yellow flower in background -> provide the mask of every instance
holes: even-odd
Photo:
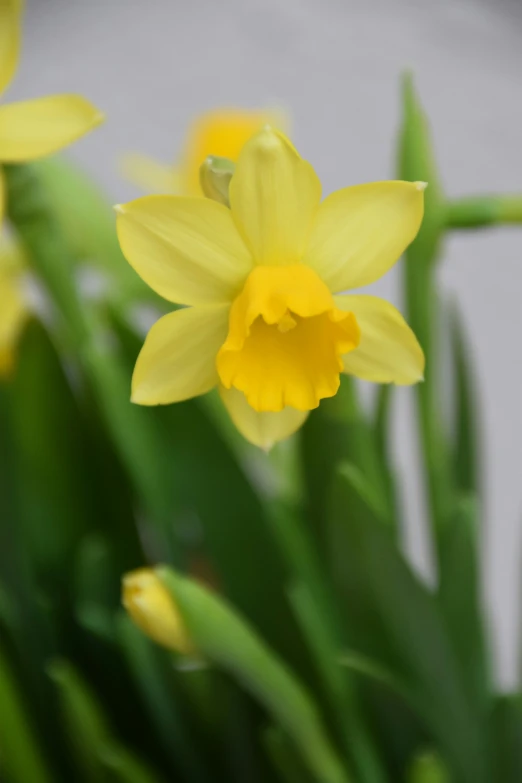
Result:
[[[276,121],[276,112],[229,109],[224,108],[211,111],[201,115],[190,126],[187,135],[187,140],[178,165],[165,165],[147,156],[139,154],[128,154],[123,161],[123,171],[126,177],[147,192],[158,194],[202,195],[199,178],[200,166],[207,156],[212,155],[227,158],[235,162],[244,144],[267,123]],[[278,125],[282,119],[278,113],[277,117]]]
[[[8,242],[4,235],[0,241],[0,380],[10,375],[14,366],[16,345],[28,313],[22,293],[20,281],[24,266],[23,257],[20,249],[13,242]]]
[[[14,163],[31,161],[53,153],[68,145],[99,124],[104,116],[90,103],[79,95],[55,95],[33,100],[19,102],[0,106],[0,163]],[[20,49],[22,0],[0,0],[0,95],[6,89],[15,73]],[[0,218],[3,213],[5,187],[0,169]]]
[[[209,199],[169,196],[148,196],[118,207],[117,230],[123,253],[144,281],[167,300],[188,306],[162,317],[151,329],[136,363],[132,384],[132,401],[146,405],[173,403],[206,393],[216,386],[237,428],[251,441],[265,449],[294,432],[323,398],[337,394],[341,372],[379,383],[411,384],[423,379],[424,357],[416,338],[394,306],[374,296],[341,293],[367,285],[385,275],[416,235],[422,221],[424,183],[393,181],[354,186],[335,192],[321,202],[321,185],[314,171],[282,134],[266,126],[243,147],[230,183],[230,208]]]

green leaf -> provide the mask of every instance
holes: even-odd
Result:
[[[461,680],[459,667],[436,599],[414,576],[398,550],[389,531],[380,522],[363,496],[359,499],[366,507],[366,514],[347,514],[345,509],[352,504],[352,496],[357,489],[352,480],[352,473],[342,469],[335,488],[331,525],[331,548],[334,573],[344,601],[347,623],[347,642],[351,649],[369,658],[404,684],[416,704],[422,707],[422,716],[456,778],[463,783],[477,783],[488,780],[487,769],[488,761],[481,721],[474,713]]]
[[[286,737],[279,727],[274,726],[270,726],[263,732],[262,739],[263,743],[274,766],[282,783],[314,783],[314,781]]]
[[[74,753],[75,767],[78,773],[88,781],[95,783],[107,779],[103,772],[103,767],[100,761],[99,755],[101,751],[109,746],[111,742],[110,730],[105,717],[96,701],[73,667],[65,661],[56,661],[49,666],[49,674],[59,690],[64,730],[68,733]]]
[[[479,558],[480,554],[479,527],[477,523],[477,503],[473,497],[463,497],[445,529],[440,533],[439,582],[438,597],[460,666],[460,675],[478,719],[480,715],[485,720],[490,708],[490,697],[491,675],[489,671],[485,624],[483,613]]]
[[[250,626],[224,601],[194,581],[185,578],[166,568],[157,569],[158,575],[169,591],[181,614],[192,642],[200,654],[238,680],[266,709],[274,722],[282,728],[292,739],[311,772],[324,783],[348,783],[350,778],[340,761],[327,736],[316,706],[308,692],[296,677],[266,645]]]
[[[336,471],[341,462],[348,460],[359,467],[371,485],[375,503],[380,506],[383,523],[394,525],[392,506],[389,502],[384,465],[378,452],[374,433],[359,402],[356,383],[353,378],[342,376],[340,389],[335,397],[322,401],[320,406],[311,413],[300,434],[300,441],[304,478],[305,500],[313,532],[321,554],[325,553],[325,529],[324,520]]]
[[[72,665],[65,661],[54,661],[49,668],[49,674],[58,688],[61,704],[64,727],[69,736],[75,755],[75,773],[81,775],[83,779],[97,783],[113,781],[117,783],[161,783],[157,773],[151,769],[136,756],[125,748],[113,737],[111,728],[97,699]]]
[[[494,773],[492,779],[504,783],[519,783],[522,779],[522,695],[518,693],[510,695],[499,696],[496,700],[491,719],[492,738],[494,753]]]
[[[347,756],[352,759],[358,777],[366,783],[384,781],[386,777],[380,761],[368,735],[360,704],[357,703],[352,681],[338,664],[339,652],[339,644],[332,632],[327,614],[320,611],[306,584],[298,583],[290,588],[290,596],[296,613],[308,643],[313,652],[320,677]]]
[[[130,671],[136,684],[150,721],[172,763],[181,768],[186,776],[195,783],[201,783],[209,780],[208,772],[190,733],[186,716],[183,712],[181,694],[173,688],[172,669],[166,658],[166,654],[156,648],[134,625],[126,615],[122,614],[117,618],[117,625],[119,641]]]
[[[111,296],[123,304],[131,303],[133,299],[150,300],[164,307],[165,303],[145,284],[124,258],[119,246],[116,233],[114,213],[105,196],[86,173],[65,157],[55,156],[31,164],[42,185],[43,192],[59,224],[60,229],[74,257],[80,261],[88,261],[110,276]]]
[[[162,783],[162,779],[158,775],[158,773],[152,770],[132,753],[127,749],[121,746],[112,746],[99,752],[98,757],[102,767],[110,773],[110,779],[116,783]]]
[[[85,433],[79,410],[55,350],[43,326],[36,321],[31,321],[24,331],[19,346],[17,368],[11,386],[11,423],[16,456],[16,481],[25,547],[29,550],[36,573],[47,579],[66,579],[67,564],[77,540],[88,527],[95,513],[91,502],[92,490],[86,478],[88,469],[84,449],[78,449],[78,443],[83,442]]]
[[[54,779],[51,773],[47,768],[39,744],[39,739],[30,723],[27,713],[26,707],[23,703],[12,673],[2,650],[0,648],[0,763],[2,771],[10,783],[51,783]]]
[[[454,397],[454,425],[455,433],[454,456],[455,483],[462,493],[470,493],[480,499],[482,494],[482,474],[480,462],[481,446],[481,428],[477,400],[479,384],[473,367],[471,347],[467,338],[461,316],[456,306],[453,306],[450,321],[455,382]]]

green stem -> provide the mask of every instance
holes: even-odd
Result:
[[[446,225],[447,211],[446,201],[440,185],[434,158],[427,119],[415,91],[411,75],[406,74],[403,85],[403,123],[399,141],[398,174],[402,180],[429,182],[425,197],[424,218],[417,237],[405,252],[404,271],[404,289],[407,318],[424,350],[426,361],[425,380],[416,387],[418,422],[434,544],[438,547],[441,526],[447,520],[452,509],[453,495],[451,469],[440,404],[438,335],[440,312],[436,271],[442,235]]]
[[[446,226],[450,229],[473,229],[489,227],[493,225],[512,224],[522,224],[522,195],[497,196],[492,195],[465,197],[448,202],[446,214]]]
[[[117,353],[109,343],[103,325],[79,295],[74,279],[70,254],[37,176],[30,166],[5,166],[5,172],[8,192],[8,215],[28,253],[30,260],[52,299],[61,322],[67,342],[71,350],[80,360],[122,461],[133,480],[140,500],[155,522],[159,533],[163,535],[166,550],[175,563],[178,559],[171,533],[171,516],[169,484],[158,434],[143,411],[129,403],[129,380]]]
[[[439,356],[437,336],[439,327],[439,310],[436,283],[434,279],[436,268],[434,263],[420,263],[417,254],[408,252],[406,256],[405,269],[405,288],[407,317],[424,350],[426,358],[425,380],[416,387],[418,412],[419,432],[424,461],[428,502],[436,546],[438,543],[438,534],[452,511],[452,482],[449,474],[448,445],[446,441],[440,407],[440,394],[437,383]]]

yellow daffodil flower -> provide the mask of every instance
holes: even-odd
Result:
[[[315,172],[282,134],[266,126],[243,147],[230,183],[230,208],[209,199],[171,196],[148,196],[118,207],[117,230],[123,253],[142,279],[165,299],[188,306],[164,316],[151,328],[136,364],[132,384],[132,401],[146,405],[173,403],[205,393],[217,386],[235,424],[248,440],[266,449],[295,431],[322,399],[337,394],[341,371],[377,383],[413,384],[423,378],[424,356],[416,338],[394,306],[374,296],[341,293],[368,285],[387,273],[416,235],[422,221],[424,184],[396,181],[371,183],[342,189],[321,200],[321,185]]]
[[[23,258],[20,250],[13,242],[8,242],[4,234],[0,242],[0,380],[9,376],[13,368],[15,359],[15,347],[27,316],[27,310],[22,293],[20,281],[23,270]]]
[[[63,148],[99,124],[104,116],[90,103],[79,95],[55,95],[42,98],[0,106],[0,163],[14,163],[31,161],[51,154]],[[11,82],[17,67],[20,47],[22,0],[0,0],[0,95]],[[5,187],[0,169],[0,219],[3,212]]]
[[[178,166],[168,166],[142,154],[128,154],[123,161],[123,171],[126,177],[147,192],[158,194],[202,195],[199,179],[200,166],[207,156],[214,155],[236,161],[243,146],[260,128],[268,122],[280,121],[282,113],[254,111],[235,109],[218,109],[206,113],[197,118],[189,127],[186,143]]]

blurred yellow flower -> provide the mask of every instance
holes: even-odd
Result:
[[[13,163],[30,161],[56,152],[75,140],[99,124],[104,116],[90,103],[79,95],[55,95],[37,99],[0,106],[0,163]],[[4,91],[11,81],[17,66],[20,47],[22,0],[0,0],[0,95]],[[0,219],[4,209],[4,184],[0,169]]]
[[[23,261],[21,252],[15,244],[10,242],[3,236],[0,242],[0,379],[9,375],[13,369],[15,358],[15,347],[27,316],[27,311],[22,294],[20,283],[20,279],[23,268]]]
[[[122,592],[122,604],[136,625],[147,635],[157,643],[181,654],[188,655],[195,652],[189,638],[182,618],[168,591],[154,571],[149,568],[142,568],[126,574],[123,579]]]
[[[374,296],[340,294],[372,283],[386,273],[417,234],[423,215],[423,184],[398,181],[365,184],[337,191],[321,202],[321,185],[314,171],[282,134],[266,126],[242,148],[230,186],[230,208],[209,199],[169,196],[148,196],[118,207],[117,230],[123,253],[144,281],[167,300],[188,306],[162,317],[151,329],[136,363],[132,385],[132,400],[144,405],[167,404],[203,394],[216,386],[235,424],[246,438],[265,449],[295,431],[322,399],[336,394],[342,372],[380,383],[412,384],[423,378],[424,354],[410,329],[394,306]]]
[[[128,154],[123,161],[123,174],[146,192],[158,194],[202,195],[199,178],[200,167],[207,156],[212,155],[227,158],[235,162],[243,146],[263,125],[276,119],[276,112],[233,109],[224,108],[201,114],[191,125],[188,130],[186,143],[178,165],[165,165],[147,156],[139,154]],[[277,114],[278,124],[282,118]]]

